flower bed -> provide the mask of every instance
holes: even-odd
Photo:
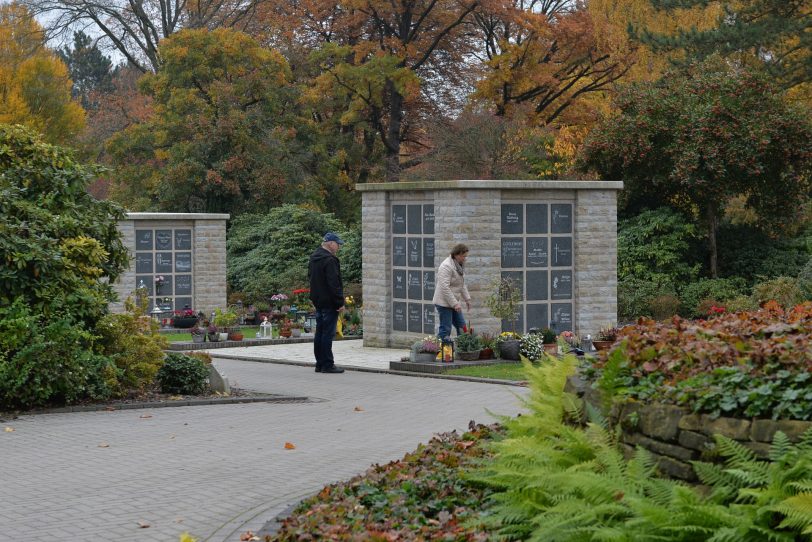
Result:
[[[609,393],[645,401],[652,399],[689,407],[695,412],[738,417],[809,420],[812,414],[812,303],[806,303],[786,312],[772,302],[759,311],[723,315],[711,320],[688,321],[677,317],[665,324],[643,319],[637,325],[624,328],[619,335],[620,343],[608,353],[601,353],[595,365],[599,387]]]

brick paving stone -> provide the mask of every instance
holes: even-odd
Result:
[[[216,358],[215,363],[238,386],[262,392],[306,396],[320,400],[312,403],[257,403],[153,409],[28,415],[3,423],[16,429],[11,433],[0,433],[0,542],[71,540],[75,542],[176,541],[185,530],[203,542],[238,541],[240,532],[257,530],[289,505],[321,488],[324,484],[348,478],[365,470],[369,465],[397,459],[436,433],[456,429],[464,430],[470,420],[492,421],[486,410],[514,416],[521,408],[515,394],[524,394],[524,389],[498,385],[353,371],[335,375],[313,373],[313,368]],[[296,450],[284,450],[285,441],[295,443]],[[151,524],[146,530],[138,527],[139,519]],[[348,351],[338,355],[338,364],[352,353]]]

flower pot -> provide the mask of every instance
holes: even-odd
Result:
[[[280,336],[286,338],[292,337],[291,336],[292,333],[290,329],[282,329],[279,333]]]
[[[300,337],[302,332],[301,328],[292,328],[291,331],[291,336],[295,338],[296,338]]]
[[[177,316],[172,319],[172,326],[176,328],[183,329],[187,329],[192,327],[196,324],[198,319],[197,316]]]
[[[244,334],[240,331],[233,331],[235,332],[230,332],[228,335],[228,340],[236,341],[240,341],[244,339]]]
[[[436,361],[437,353],[423,352],[419,352],[415,354],[415,363],[431,363]]]
[[[594,341],[591,341],[596,351],[601,351],[610,349],[614,342],[615,341],[603,340],[598,340]]]
[[[205,338],[205,335],[201,334],[197,335],[192,335],[192,339],[193,343],[203,343]]]
[[[550,355],[556,355],[558,352],[558,344],[556,343],[544,343],[543,346],[545,353],[546,353]]]
[[[494,352],[492,348],[488,347],[482,349],[479,353],[479,359],[485,360],[494,358]]]
[[[519,360],[520,344],[520,340],[508,340],[501,343],[500,348],[500,355],[502,359],[511,360]]]
[[[207,335],[209,342],[218,342],[219,340],[219,334],[216,332],[211,332],[213,333],[208,333]]]
[[[476,350],[474,351],[459,351],[456,353],[459,360],[466,361],[474,361],[479,359],[480,354],[480,350]]]
[[[219,339],[220,341],[224,341],[228,340],[228,332],[220,332],[219,335]]]

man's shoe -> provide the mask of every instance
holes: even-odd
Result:
[[[344,371],[344,369],[339,367],[333,366],[328,368],[324,368],[320,371],[323,373],[332,373],[336,374],[345,372]]]
[[[315,367],[315,372],[318,373],[323,372],[322,368],[318,366]]]

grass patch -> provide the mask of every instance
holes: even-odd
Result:
[[[502,363],[490,365],[467,367],[449,370],[444,374],[455,375],[518,381],[522,381],[527,379],[521,363]]]
[[[170,342],[192,342],[192,338],[191,333],[167,333],[162,335]],[[259,326],[253,326],[251,327],[242,327],[241,330],[243,333],[245,339],[256,338],[256,333],[260,330]]]

